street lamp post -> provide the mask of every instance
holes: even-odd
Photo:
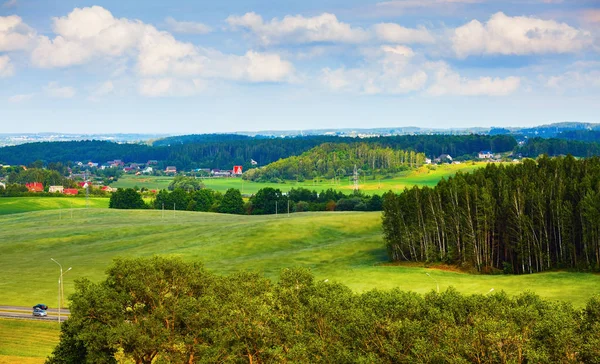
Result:
[[[437,292],[438,294],[439,292],[439,285],[438,281],[434,278],[428,273],[426,273],[426,275],[434,280],[436,284]]]
[[[60,325],[61,319],[61,308],[62,302],[61,297],[65,296],[64,295],[63,282],[63,275],[65,273],[65,274],[73,268],[69,267],[67,271],[65,272],[63,273],[63,269],[61,264],[54,259],[52,258],[50,259],[58,265],[59,265],[60,269],[60,273],[58,283],[58,321]]]

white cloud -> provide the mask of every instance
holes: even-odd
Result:
[[[404,94],[422,89],[427,82],[428,76],[424,71],[411,64],[411,60],[415,54],[410,48],[403,46],[382,46],[375,49],[366,50],[363,52],[371,62],[363,67],[350,69],[342,68],[334,69],[326,68],[322,70],[321,81],[324,85],[332,90],[366,94]]]
[[[346,23],[340,22],[334,14],[326,13],[312,17],[305,17],[300,15],[292,16],[286,16],[282,19],[274,18],[268,22],[264,22],[261,16],[253,12],[249,12],[242,16],[229,16],[226,20],[230,26],[234,29],[242,28],[250,31],[256,35],[261,43],[267,45],[285,43],[343,42],[344,43],[361,43],[369,38],[369,33],[361,28],[352,27]]]
[[[511,17],[500,12],[495,14],[484,24],[475,20],[455,29],[452,39],[453,49],[458,57],[462,58],[472,55],[492,54],[513,55],[556,53],[568,53],[580,51],[593,42],[590,32],[574,28],[565,23],[559,23],[555,21],[521,16]]]
[[[224,54],[215,50],[199,47],[190,43],[178,41],[172,34],[136,20],[114,18],[110,12],[98,6],[88,8],[76,9],[65,17],[55,18],[53,28],[57,36],[53,39],[42,37],[32,56],[33,63],[39,67],[64,67],[81,64],[104,58],[123,65],[123,58],[136,60],[135,71],[144,78],[138,89],[143,95],[154,96],[168,94],[160,90],[176,87],[171,85],[194,83],[196,78],[220,78],[238,81],[257,82],[284,82],[290,80],[294,69],[292,65],[276,54],[262,53],[251,51],[241,56]]]
[[[199,79],[185,80],[166,77],[168,78],[150,78],[142,79],[138,87],[140,95],[151,97],[178,96],[190,96],[202,91],[205,89],[205,82]]]
[[[108,95],[114,92],[115,87],[114,86],[113,81],[109,80],[98,85],[92,90],[87,100],[96,101],[104,96]]]
[[[5,55],[6,56],[0,56],[0,78],[9,77],[13,75],[14,73],[14,66],[13,66],[9,57]]]
[[[434,38],[426,28],[420,27],[416,29],[406,28],[394,23],[382,23],[373,25],[373,29],[378,38],[386,42],[407,44],[414,43],[434,43]]]
[[[45,68],[64,67],[86,63],[98,57],[118,57],[135,48],[141,36],[151,27],[140,22],[114,18],[110,12],[100,6],[94,6],[90,8],[75,9],[65,17],[54,18],[53,30],[57,35],[53,40],[46,37],[41,37],[38,45],[32,53],[32,61],[36,66]]]
[[[480,77],[475,79],[471,79],[461,76],[450,68],[445,62],[434,62],[426,65],[426,68],[431,68],[434,72],[434,83],[428,88],[427,93],[432,96],[454,95],[465,96],[504,96],[513,93],[519,88],[521,81],[519,77],[512,76],[504,78]]]
[[[17,94],[19,95],[15,95],[8,98],[8,101],[12,103],[18,103],[26,101],[31,99],[34,95],[35,94]]]
[[[484,0],[393,0],[389,1],[380,2],[376,4],[379,7],[389,7],[402,9],[417,8],[429,7],[433,7],[456,4],[471,4],[480,3]]]
[[[67,86],[61,86],[56,82],[50,82],[44,89],[45,93],[49,96],[55,98],[70,98],[75,97],[76,91],[73,87]]]
[[[333,91],[366,94],[378,94],[397,95],[415,92],[422,92],[427,95],[434,96],[452,95],[471,96],[483,95],[488,96],[502,96],[510,94],[519,88],[521,81],[518,77],[495,78],[489,77],[470,78],[462,77],[445,62],[428,62],[422,57],[406,46],[382,46],[376,49],[370,49],[363,51],[366,63],[360,67],[347,69],[343,67],[338,69],[324,68],[321,73],[321,83]]]
[[[25,24],[19,16],[11,15],[12,16],[0,17],[0,51],[14,51],[27,49],[32,46],[35,36],[35,32],[30,27]]]
[[[210,27],[204,24],[196,22],[182,21],[178,21],[171,17],[166,17],[165,22],[171,31],[175,33],[194,34],[206,34],[212,31]]]
[[[553,89],[559,92],[564,92],[570,90],[589,90],[589,88],[596,88],[600,87],[600,70],[590,70],[588,71],[576,70],[574,71],[568,71],[562,74],[548,77],[545,81],[545,86]]]
[[[5,8],[12,8],[17,6],[17,0],[9,0],[5,2],[4,2],[2,6]]]

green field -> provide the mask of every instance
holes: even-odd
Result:
[[[0,364],[9,363],[43,363],[45,358],[51,353],[54,347],[59,342],[59,325],[55,322],[48,322],[32,321],[13,319],[0,319]]]
[[[78,209],[85,208],[88,203],[85,198],[77,197],[2,197],[0,200],[0,215],[26,212],[30,211],[51,210],[60,210],[56,212],[57,216],[61,215],[66,218],[71,215],[71,209]],[[108,208],[109,202],[109,198],[93,197],[89,197],[89,208]]]
[[[442,290],[452,285],[464,293],[486,293],[492,288],[514,294],[530,289],[545,298],[570,301],[580,308],[591,295],[600,293],[600,275],[558,272],[518,276],[497,276],[475,275],[419,267],[382,265],[387,261],[381,234],[381,213],[304,213],[273,216],[241,216],[177,211],[165,213],[163,219],[161,211],[132,211],[101,209],[75,210],[73,218],[60,220],[54,210],[0,216],[0,242],[3,252],[0,256],[3,278],[0,282],[1,304],[26,305],[42,302],[56,307],[56,289],[59,268],[49,259],[54,257],[66,267],[74,268],[65,277],[65,294],[72,292],[74,278],[87,277],[95,281],[103,279],[105,269],[116,256],[138,257],[158,254],[180,256],[187,260],[203,261],[210,270],[224,274],[242,270],[257,271],[275,279],[283,267],[302,266],[311,268],[317,278],[341,282],[356,290],[399,288],[419,292],[426,292],[436,287],[436,279]]]
[[[368,177],[360,176],[359,188],[368,194],[382,194],[390,190],[398,192],[406,187],[419,186],[435,186],[441,178],[452,176],[459,171],[470,172],[478,168],[485,166],[485,162],[467,163],[455,165],[443,165],[420,168],[412,171],[401,173],[391,178]],[[303,182],[289,181],[285,183],[259,183],[244,181],[240,178],[206,178],[202,180],[206,187],[217,191],[224,192],[230,188],[238,188],[245,194],[253,194],[262,188],[269,187],[278,188],[284,192],[288,191],[292,188],[302,187],[317,191],[332,188],[348,193],[353,190],[353,183],[350,177],[344,177],[341,182],[334,184],[332,180],[325,179],[318,181],[308,180]],[[110,186],[117,188],[123,188],[144,187],[158,190],[167,188],[173,177],[166,177],[125,175]]]

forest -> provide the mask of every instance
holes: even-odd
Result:
[[[556,269],[599,270],[600,266],[600,157],[577,160],[571,156],[551,158],[542,155],[537,161],[526,159],[521,163],[507,166],[491,164],[470,174],[459,173],[447,180],[442,180],[433,189],[428,187],[407,189],[401,194],[388,193],[384,196],[383,211],[383,228],[386,246],[391,259],[395,261],[440,261],[476,269],[481,272],[530,273]]]
[[[60,342],[48,360],[47,364],[76,363],[381,363],[600,363],[600,296],[591,297],[584,309],[574,309],[570,304],[543,300],[530,292],[511,297],[502,292],[466,296],[451,288],[441,293],[433,291],[424,295],[398,290],[357,293],[340,283],[318,280],[305,268],[283,269],[276,283],[256,273],[244,272],[225,276],[212,273],[196,262],[185,262],[178,258],[153,257],[133,259],[116,259],[108,270],[105,281],[94,283],[84,278],[76,280],[75,293],[70,296],[70,318],[61,325]]]
[[[574,139],[568,139],[568,135],[576,135],[576,132],[566,134],[566,139],[552,138],[548,139],[538,138],[529,139],[525,144],[516,148],[515,152],[523,155],[524,156],[535,158],[540,155],[545,154],[551,156],[558,156],[570,154],[576,157],[588,157],[600,155],[600,143],[592,141],[585,141]],[[591,131],[584,134],[587,135],[593,140],[594,136],[596,132]]]
[[[149,194],[145,195],[151,199],[149,203],[145,203],[140,193],[133,189],[119,189],[111,194],[109,207],[117,209],[158,209],[225,213],[232,214],[262,215],[314,211],[382,211],[382,198],[378,195],[367,196],[360,193],[345,194],[330,188],[319,193],[303,188],[291,189],[286,195],[279,189],[268,187],[261,189],[245,203],[239,190],[232,188],[223,193],[204,188],[186,190],[182,188],[176,188],[171,192],[164,190],[159,191],[156,195]]]
[[[101,163],[116,159],[131,162],[145,163],[149,160],[158,160],[158,168],[175,165],[178,170],[189,170],[197,168],[207,168],[230,169],[234,165],[242,165],[245,171],[252,167],[251,159],[256,161],[260,167],[284,158],[299,155],[315,147],[325,143],[349,143],[356,142],[356,138],[332,136],[314,136],[286,138],[265,138],[223,134],[203,136],[198,139],[181,137],[171,140],[172,144],[165,144],[157,140],[153,146],[142,144],[120,144],[104,141],[51,142],[32,143],[0,148],[0,164],[19,165],[27,165],[36,161],[41,161],[45,164],[56,162],[67,164],[79,161],[86,163],[90,161]],[[363,143],[374,144],[387,148],[407,150],[425,154],[429,157],[445,153],[450,154],[454,157],[466,155],[472,157],[482,150],[491,150],[495,152],[504,152],[512,150],[516,145],[516,140],[511,136],[502,135],[496,136],[474,135],[407,135],[361,139]]]
[[[261,182],[276,182],[294,179],[301,181],[318,177],[330,178],[342,178],[353,173],[355,166],[359,169],[358,173],[366,173],[371,174],[376,171],[382,173],[391,173],[423,165],[425,161],[425,154],[406,150],[399,150],[374,144],[362,143],[326,143],[312,149],[298,156],[289,157],[270,164],[265,167],[248,171],[243,177],[246,179]]]

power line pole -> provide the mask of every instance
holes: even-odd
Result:
[[[278,202],[276,199],[275,203],[276,207],[276,216],[278,213]]]

